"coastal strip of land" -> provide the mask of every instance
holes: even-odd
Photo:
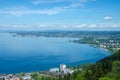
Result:
[[[77,38],[78,39],[74,39],[73,41],[69,41],[72,42],[83,44],[89,44],[91,46],[101,48],[108,51],[113,52],[118,51],[116,50],[120,49],[120,32],[118,31],[11,31],[8,33],[10,33],[15,37],[21,36],[22,37],[42,37],[40,36],[49,37],[64,37],[73,38]]]

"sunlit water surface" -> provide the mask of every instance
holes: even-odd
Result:
[[[101,49],[95,48],[85,44],[81,44],[70,42],[69,41],[69,40],[73,40],[75,38],[68,38],[42,37],[13,37],[12,34],[6,33],[0,33],[0,73],[12,73],[27,72],[36,71],[47,70],[54,67],[59,67],[59,64],[63,63],[66,64],[74,65],[88,63],[93,63],[100,59],[109,55],[110,55],[110,53]]]

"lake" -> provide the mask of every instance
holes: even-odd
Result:
[[[73,65],[89,63],[95,63],[96,61],[101,59],[109,55],[110,55],[110,53],[104,50],[97,48],[95,48],[85,44],[81,44],[70,42],[68,41],[76,38],[67,38],[49,37],[23,37],[17,36],[19,37],[13,37],[12,34],[6,33],[0,33],[0,73],[11,73],[28,72],[37,71],[48,70],[51,68],[58,67],[61,63]]]

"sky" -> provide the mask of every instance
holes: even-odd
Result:
[[[120,31],[120,0],[0,0],[0,30],[115,30]]]

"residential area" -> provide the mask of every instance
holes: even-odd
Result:
[[[63,76],[67,74],[71,74],[75,71],[73,69],[67,68],[65,64],[60,64],[60,68],[51,68],[50,70],[37,72],[33,72],[23,73],[9,74],[0,74],[0,80],[34,80],[35,76],[38,75],[42,77],[53,77],[51,76],[56,77]]]

